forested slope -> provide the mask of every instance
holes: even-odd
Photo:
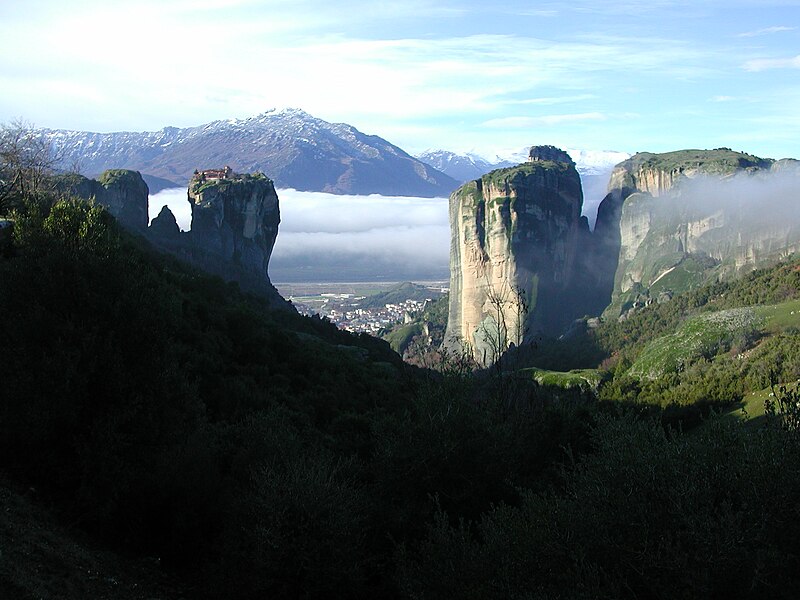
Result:
[[[77,200],[28,202],[14,212],[14,238],[4,243],[0,266],[0,345],[2,388],[0,399],[0,462],[2,497],[13,513],[49,509],[44,518],[0,517],[0,589],[21,597],[83,598],[115,589],[69,573],[97,560],[61,537],[74,530],[115,555],[103,573],[119,573],[126,590],[137,575],[149,597],[272,598],[620,598],[796,597],[800,590],[798,507],[800,480],[797,396],[782,392],[779,407],[794,418],[768,417],[761,428],[747,428],[734,421],[713,421],[685,434],[620,403],[600,403],[582,393],[554,395],[534,381],[495,375],[480,377],[452,370],[437,374],[405,366],[382,340],[340,332],[328,322],[270,310],[263,301],[151,250],[143,240],[125,234],[102,208]],[[31,535],[41,541],[25,554],[6,549]],[[14,499],[31,487],[30,500]],[[58,548],[60,564],[46,548]]]

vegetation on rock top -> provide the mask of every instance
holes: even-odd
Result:
[[[271,179],[261,172],[256,173],[236,174],[227,178],[211,178],[207,180],[195,177],[190,181],[190,191],[195,194],[200,194],[210,189],[219,188],[226,191],[230,186],[240,185],[258,181],[272,183]]]
[[[701,167],[703,172],[709,174],[727,174],[742,169],[768,169],[774,161],[770,159],[765,159],[742,152],[737,152],[727,148],[719,148],[712,150],[704,150],[690,149],[656,154],[647,152],[638,153],[616,166],[632,170],[645,169],[661,171],[668,173]]]
[[[103,172],[98,178],[99,182],[106,187],[116,184],[123,185],[123,186],[137,184],[135,183],[141,182],[141,175],[136,171],[125,169],[111,169]]]

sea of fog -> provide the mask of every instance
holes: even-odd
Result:
[[[449,278],[449,257],[450,237],[447,199],[369,195],[339,195],[283,189],[277,191],[280,201],[281,223],[270,263],[270,277],[275,282],[445,280]],[[185,188],[166,189],[150,197],[150,219],[154,218],[165,204],[169,206],[182,230],[187,231],[191,225],[191,212]],[[593,225],[599,199],[589,198],[583,205],[593,214],[588,215]]]

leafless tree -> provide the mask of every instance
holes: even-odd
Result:
[[[53,174],[57,159],[48,142],[36,129],[33,125],[22,120],[17,120],[7,124],[0,125],[0,214],[6,213],[11,208],[48,190],[50,181],[49,176]]]
[[[526,324],[529,307],[526,293],[523,287],[502,282],[498,288],[486,278],[486,287],[488,311],[487,317],[479,325],[479,334],[483,342],[481,362],[486,366],[494,365],[496,369],[501,369],[501,358],[513,345],[518,346],[523,343],[527,331]]]

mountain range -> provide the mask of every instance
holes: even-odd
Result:
[[[156,132],[127,132],[105,133],[44,129],[43,133],[65,165],[77,165],[80,172],[92,176],[109,169],[130,169],[140,171],[154,191],[168,187],[184,187],[196,169],[219,168],[228,165],[238,172],[265,172],[275,183],[276,187],[341,194],[373,194],[429,197],[446,196],[459,185],[458,181],[411,156],[400,148],[377,136],[365,134],[347,124],[326,122],[298,109],[270,110],[252,118],[223,120],[187,128],[166,127]]]

